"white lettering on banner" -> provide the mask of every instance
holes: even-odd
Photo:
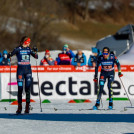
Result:
[[[87,66],[83,66],[81,67],[76,67],[76,70],[81,70],[85,72],[86,70],[87,72],[88,67]]]
[[[49,65],[46,69],[49,71],[71,71],[73,69],[70,67],[49,67]]]
[[[0,71],[3,71],[3,68],[0,68]]]
[[[11,69],[10,68],[6,68],[3,70],[7,71]]]
[[[70,72],[66,73],[62,72],[52,73],[46,72],[48,73],[39,73],[39,82],[41,91],[41,95],[42,99],[88,99],[92,98],[96,99],[97,92],[97,88],[93,81],[94,76],[94,72],[84,73],[86,72]],[[134,93],[132,89],[134,88],[133,85],[134,72],[124,72],[125,80],[122,76],[122,80],[124,85],[127,90],[128,93],[131,99],[132,98]],[[2,99],[8,99],[9,95],[9,84],[8,86],[9,80],[9,73],[2,73],[1,76],[1,84],[2,82],[1,89],[1,95]],[[114,97],[127,97],[118,77],[118,75],[115,75],[115,80],[113,85],[113,89]],[[31,95],[32,99],[38,99],[38,88],[37,73],[34,73],[32,74],[33,78],[32,78]],[[12,82],[15,83],[16,77],[16,73],[12,73],[12,81],[11,79],[12,90],[11,97],[14,98],[18,98],[16,97],[17,93],[17,85],[12,85]],[[106,82],[103,92],[103,98],[108,98],[108,93],[107,84]]]
[[[57,67],[51,68],[47,67],[47,70],[50,71],[55,70],[53,71],[58,71],[59,68],[58,67],[56,68]]]
[[[38,69],[38,70],[43,71],[46,69],[43,67],[32,67],[32,70],[35,71]]]
[[[43,68],[39,67],[38,67],[38,70],[46,70],[42,67]]]
[[[38,69],[34,67],[30,68],[34,71]]]
[[[68,70],[68,71],[72,69],[68,67],[63,68],[65,67],[60,67],[59,70]]]
[[[134,67],[130,67],[132,71],[133,69],[134,71]]]
[[[127,70],[127,68],[125,67],[120,68],[123,70]]]
[[[14,71],[18,70],[15,68],[10,69],[13,71]]]

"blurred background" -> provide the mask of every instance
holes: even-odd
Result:
[[[119,29],[128,24],[133,24],[134,20],[134,0],[0,0],[0,51],[6,49],[10,51],[14,48],[19,45],[19,42],[22,36],[27,35],[31,38],[33,47],[35,44],[41,52],[47,49],[54,50],[61,49],[64,43],[69,43],[70,48],[74,50],[80,48],[90,50],[94,46],[95,46],[97,41],[101,38],[110,34],[115,34]]]

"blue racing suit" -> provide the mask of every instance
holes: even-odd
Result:
[[[121,72],[120,64],[117,58],[117,57],[112,54],[110,54],[108,59],[104,59],[103,56],[104,55],[100,55],[97,62],[95,69],[95,78],[99,77],[98,76],[98,68],[100,64],[101,66],[101,70],[99,82],[99,89],[97,98],[98,102],[101,98],[101,95],[103,91],[104,85],[106,81],[107,78],[108,80],[108,86],[107,84],[109,91],[109,100],[114,97],[113,96],[112,84],[114,80],[115,71],[114,70],[114,64],[116,64],[118,68],[118,72]]]
[[[17,75],[18,91],[18,103],[22,103],[22,98],[23,86],[23,82],[25,78],[25,86],[26,98],[26,102],[29,103],[30,103],[30,90],[32,79],[32,74],[30,62],[30,56],[31,54],[34,58],[38,59],[38,54],[37,54],[32,50],[28,47],[25,48],[21,46],[16,48],[9,54],[8,53],[8,58],[11,57],[16,54],[18,62]]]

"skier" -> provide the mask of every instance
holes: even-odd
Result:
[[[62,53],[58,54],[57,63],[59,65],[71,65],[71,57],[72,59],[75,55],[71,49],[69,49],[68,44],[65,44],[63,47]]]
[[[90,66],[95,67],[95,66],[97,62],[98,57],[102,54],[101,53],[100,50],[95,47],[93,47],[92,50],[93,55],[90,55],[88,62],[88,66]]]
[[[98,83],[98,68],[100,64],[101,66],[101,70],[99,82],[99,91],[98,91],[96,103],[94,107],[93,106],[93,110],[97,110],[100,105],[100,102],[101,96],[104,86],[106,79],[108,79],[108,83],[109,97],[109,107],[107,108],[112,109],[113,107],[113,97],[112,84],[114,80],[114,75],[115,73],[114,68],[114,64],[116,64],[118,68],[118,76],[121,77],[124,75],[121,72],[120,64],[117,58],[114,54],[110,53],[110,49],[108,47],[104,47],[103,50],[103,55],[100,55],[97,62],[95,69],[95,71],[94,82]]]
[[[10,60],[11,59],[7,58],[8,53],[7,50],[4,50],[3,53],[1,65],[9,65],[10,64]]]
[[[83,54],[82,50],[78,50],[76,55],[77,56],[73,57],[71,64],[71,65],[78,66],[78,67],[86,65],[86,57],[84,53]]]
[[[23,86],[23,82],[25,78],[25,84],[26,100],[26,105],[25,110],[24,112],[28,114],[29,112],[30,96],[30,88],[32,80],[32,74],[30,62],[30,56],[31,54],[34,58],[38,59],[37,49],[38,48],[34,47],[34,50],[31,50],[29,46],[31,41],[29,37],[25,36],[21,39],[20,44],[20,46],[15,48],[12,52],[8,54],[8,58],[9,58],[16,54],[18,62],[17,75],[18,91],[18,108],[16,112],[16,114],[21,114],[22,110],[22,98]]]
[[[41,60],[40,65],[48,66],[51,65],[57,65],[57,61],[54,61],[52,57],[51,59],[50,51],[48,50],[46,50],[45,53],[45,55],[43,59]]]

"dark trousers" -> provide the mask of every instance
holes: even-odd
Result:
[[[101,71],[99,82],[99,89],[97,97],[98,100],[102,99],[101,98],[102,93],[104,86],[104,85],[106,81],[106,78],[108,80],[108,84],[107,85],[109,92],[109,99],[114,97],[113,96],[112,84],[114,80],[114,76],[115,74],[114,70],[110,71]]]
[[[32,75],[31,66],[29,65],[22,65],[24,66],[20,65],[22,66],[18,66],[17,71],[17,76],[18,90],[18,103],[22,103],[22,97],[23,89],[24,79],[25,81],[25,86],[26,100],[27,103],[30,103],[30,90],[32,79]]]

